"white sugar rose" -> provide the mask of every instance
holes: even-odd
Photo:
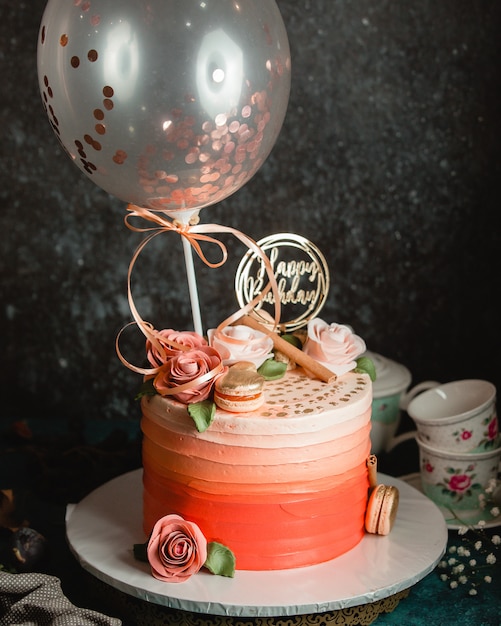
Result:
[[[273,340],[269,336],[262,332],[250,328],[244,325],[226,326],[221,330],[212,329],[208,330],[208,337],[210,346],[217,350],[221,356],[225,366],[229,366],[240,361],[247,361],[251,362],[258,368],[266,360],[272,356]]]
[[[308,323],[308,337],[303,349],[304,352],[339,376],[353,370],[356,366],[356,359],[366,351],[366,345],[362,338],[354,334],[352,330],[347,326],[334,323],[328,324],[319,318],[315,318]]]

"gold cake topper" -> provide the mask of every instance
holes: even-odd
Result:
[[[329,290],[329,270],[324,256],[314,244],[302,236],[292,233],[278,233],[264,238],[257,243],[268,256],[277,282],[281,305],[280,331],[291,332],[302,327],[311,319],[315,318],[325,303]],[[262,259],[250,249],[240,261],[235,278],[235,289],[239,305],[243,307],[253,300],[267,285],[267,276]],[[267,326],[273,326],[267,307],[271,310],[274,305],[274,295],[269,291],[256,308],[255,313],[260,319],[261,323]]]

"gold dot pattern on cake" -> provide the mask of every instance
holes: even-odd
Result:
[[[313,381],[300,370],[294,370],[285,378],[274,381],[265,381],[265,388],[266,401],[258,415],[264,419],[283,419],[294,418],[308,415],[314,412],[320,415],[330,411],[334,408],[345,407],[367,391],[368,377],[356,375],[350,373],[338,378],[334,384],[328,384],[321,381]]]

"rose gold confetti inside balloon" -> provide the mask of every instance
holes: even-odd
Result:
[[[65,149],[79,168],[100,187],[123,201],[151,209],[176,213],[205,207],[226,198],[247,182],[261,166],[273,147],[285,117],[290,87],[290,53],[285,27],[274,0],[49,0],[42,19],[38,43],[38,69],[40,89],[50,123]]]

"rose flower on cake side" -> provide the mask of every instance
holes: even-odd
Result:
[[[208,542],[197,524],[185,520],[179,515],[172,514],[163,517],[157,521],[147,542],[143,544],[134,544],[134,554],[136,559],[150,563],[152,576],[163,582],[178,583],[185,582],[204,567],[214,574],[230,577],[234,577],[235,567],[235,559],[233,553],[223,545],[216,542]]]

